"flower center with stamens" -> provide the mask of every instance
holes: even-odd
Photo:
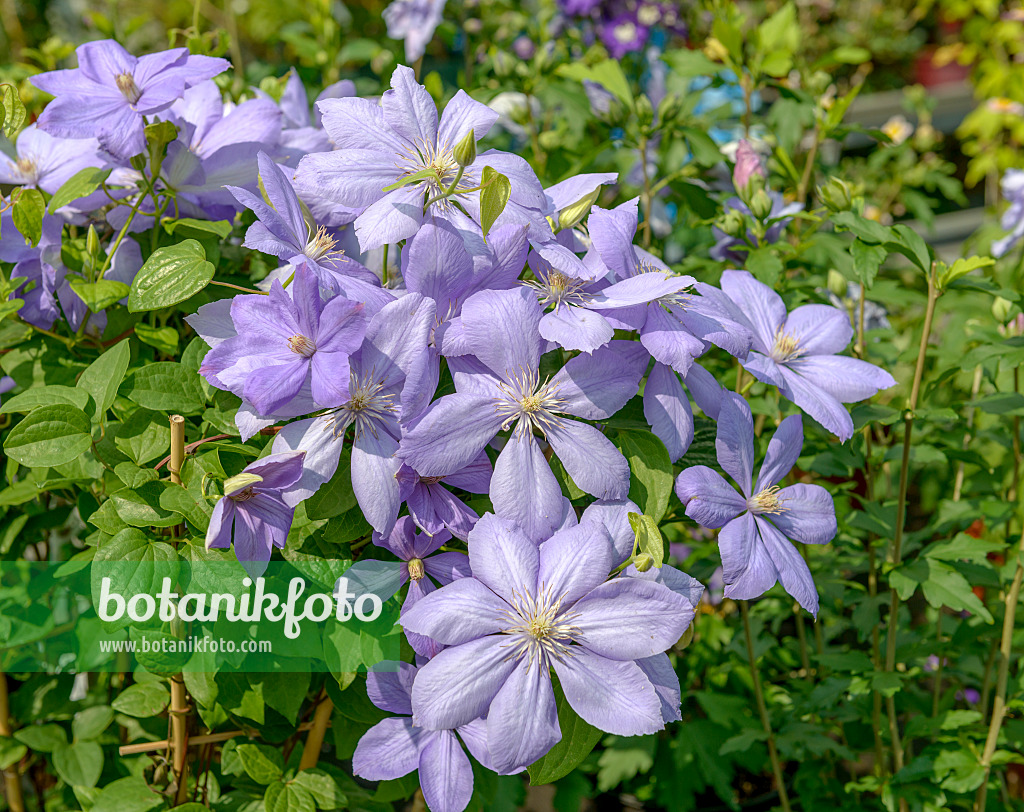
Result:
[[[543,586],[539,596],[514,592],[510,609],[502,616],[512,625],[502,630],[502,634],[513,635],[516,639],[511,644],[512,656],[519,660],[526,658],[530,667],[537,663],[541,668],[547,668],[551,659],[562,661],[573,655],[570,646],[581,634],[580,629],[571,622],[578,618],[578,613],[563,614],[561,608],[561,598],[554,599],[549,589]]]
[[[116,74],[115,82],[118,89],[127,100],[133,105],[138,102],[142,94],[141,90],[136,83],[132,75],[128,73]]]
[[[566,402],[557,396],[559,386],[552,384],[550,380],[540,383],[538,371],[522,371],[517,375],[506,374],[507,380],[501,382],[498,386],[503,396],[496,401],[496,410],[506,416],[501,429],[506,430],[515,423],[515,432],[518,439],[532,435],[535,428],[545,437],[548,429],[556,427],[564,420],[557,412],[561,412]]]
[[[774,344],[771,353],[771,358],[777,362],[781,363],[795,358],[803,354],[804,350],[800,348],[798,339],[792,335],[784,332],[781,327],[776,332]]]
[[[525,283],[538,291],[541,305],[553,305],[556,311],[563,303],[580,306],[584,305],[592,297],[583,291],[587,282],[566,275],[553,269],[544,280],[539,280]]]
[[[288,345],[291,351],[306,358],[310,358],[316,351],[316,346],[310,339],[302,335],[292,335],[288,340]]]
[[[343,253],[343,251],[335,248],[337,240],[329,234],[324,226],[320,226],[315,233],[310,232],[304,251],[305,256],[314,261],[318,261],[324,258]]]
[[[786,510],[783,504],[783,499],[778,496],[779,487],[775,485],[761,491],[750,498],[747,503],[750,511],[756,514],[780,514]]]
[[[618,42],[625,43],[631,43],[636,39],[637,33],[637,28],[635,24],[631,22],[627,22],[613,27],[613,36]]]
[[[35,160],[26,156],[18,159],[16,163],[18,171],[24,176],[31,181],[35,180],[37,176],[37,165]]]
[[[426,485],[432,485],[437,484],[443,480],[444,476],[438,476],[424,477],[420,476],[419,482]]]
[[[459,167],[455,159],[453,147],[447,142],[442,145],[419,140],[413,148],[409,148],[406,154],[401,156],[403,176],[408,177],[424,170],[431,170],[435,175],[420,182],[428,185],[431,196],[447,190],[448,186],[454,181],[458,173]],[[469,182],[468,173],[464,173],[458,189],[470,189],[474,184]]]
[[[422,560],[418,558],[414,558],[407,561],[407,566],[409,578],[413,580],[419,580],[423,578],[425,573],[424,565]]]
[[[239,502],[247,501],[257,496],[253,488],[254,487],[249,487],[235,494],[229,495],[229,497],[232,501]]]
[[[350,400],[343,405],[329,412],[327,416],[327,428],[331,429],[336,437],[344,433],[348,426],[354,423],[357,435],[365,431],[370,432],[374,437],[378,437],[378,424],[397,410],[392,395],[383,393],[384,383],[377,380],[372,369],[360,378],[354,371],[350,372]]]

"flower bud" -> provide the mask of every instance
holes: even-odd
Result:
[[[654,559],[649,553],[639,553],[634,560],[634,565],[639,572],[645,572],[651,569],[654,564]]]
[[[734,209],[730,209],[721,217],[717,220],[715,224],[722,232],[731,237],[738,238],[742,236],[746,231],[747,227],[742,213]]]
[[[694,623],[691,622],[674,648],[678,650],[684,649],[689,646],[693,639],[694,635]]]
[[[598,198],[600,193],[600,186],[585,197],[576,202],[565,207],[559,212],[558,221],[558,226],[559,230],[569,229],[574,227],[582,221]]]
[[[87,232],[86,239],[86,246],[87,254],[93,258],[97,258],[100,253],[100,243],[97,231],[94,225],[90,225]]]
[[[834,269],[829,269],[827,277],[827,287],[829,291],[838,297],[845,298],[848,293],[848,283],[845,277],[838,271]]]
[[[455,147],[452,155],[459,166],[464,168],[472,164],[475,160],[477,156],[475,132],[472,128],[467,134]]]
[[[841,179],[833,177],[825,185],[817,187],[817,195],[824,205],[832,212],[848,211],[852,204],[852,196],[849,186]]]
[[[636,116],[638,123],[641,127],[648,127],[653,123],[654,117],[654,111],[651,103],[646,95],[639,95],[635,101],[635,106]]]
[[[680,112],[682,108],[682,98],[677,93],[668,93],[661,101],[658,108],[657,117],[660,123],[664,124],[673,120]]]
[[[1008,320],[1013,308],[1012,302],[1001,297],[996,297],[991,308],[992,315],[998,324],[1005,324]]]
[[[770,216],[772,209],[772,200],[765,190],[761,189],[752,195],[749,204],[748,204],[752,215],[759,221],[763,221]]]
[[[750,185],[755,178],[759,178],[763,181],[766,177],[767,173],[761,158],[749,143],[745,139],[741,139],[737,146],[735,164],[733,174],[733,184],[738,193],[742,194]]]
[[[709,59],[716,62],[725,62],[729,56],[728,49],[716,38],[712,37],[707,39],[703,51],[704,55]]]

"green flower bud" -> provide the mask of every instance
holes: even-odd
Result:
[[[658,108],[658,120],[663,125],[671,121],[678,115],[682,108],[682,99],[677,93],[668,93],[662,100]]]
[[[634,560],[634,565],[639,572],[645,572],[651,569],[654,563],[654,560],[652,556],[646,553],[640,553]]]
[[[772,200],[764,189],[760,189],[751,195],[749,205],[751,213],[757,220],[763,221],[771,215],[772,205]]]
[[[600,193],[600,186],[591,193],[578,201],[562,209],[559,214],[558,223],[558,230],[573,228],[582,221],[598,198]]]
[[[653,123],[654,117],[654,111],[650,101],[645,95],[639,95],[635,101],[635,108],[637,121],[641,127],[648,127]]]
[[[95,258],[99,256],[101,248],[98,234],[94,226],[90,224],[86,237],[86,247],[87,253],[90,257]]]
[[[722,232],[731,237],[738,238],[746,233],[747,226],[742,213],[734,209],[730,209],[714,223]]]
[[[694,623],[691,622],[676,645],[675,648],[679,650],[684,649],[689,646],[693,639],[694,635]]]
[[[1009,301],[1001,297],[997,297],[992,304],[991,311],[993,316],[997,323],[1004,324],[1008,321],[1014,305]]]
[[[843,180],[834,177],[824,185],[817,188],[817,195],[824,205],[832,212],[848,211],[853,203],[850,188]]]
[[[846,279],[841,273],[834,269],[829,269],[827,279],[827,286],[830,292],[841,298],[846,298],[848,291],[848,283]]]
[[[457,164],[461,167],[466,167],[472,164],[475,160],[477,156],[475,132],[472,128],[467,134],[455,147],[453,152],[453,156]]]

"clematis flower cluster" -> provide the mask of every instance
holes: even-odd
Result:
[[[641,558],[629,516],[645,512],[630,437],[640,431],[683,469],[674,488],[689,518],[718,532],[726,597],[755,599],[779,583],[812,613],[819,604],[808,567],[791,542],[824,545],[836,534],[835,510],[825,489],[796,481],[805,425],[845,441],[854,430],[847,406],[896,383],[886,371],[843,354],[853,334],[843,309],[808,303],[789,311],[784,298],[743,271],[725,271],[718,286],[679,273],[635,243],[640,218],[636,198],[606,209],[596,202],[618,179],[611,174],[579,174],[546,189],[524,158],[485,147],[498,113],[459,90],[441,111],[410,68],[400,65],[380,98],[358,98],[351,83],[328,89],[310,110],[302,83],[291,74],[279,99],[256,93],[241,104],[225,104],[212,78],[226,63],[173,50],[136,59],[109,41],[80,47],[78,68],[38,76],[36,85],[57,97],[0,171],[8,181],[49,190],[83,167],[110,170],[100,203],[90,194],[45,217],[38,246],[3,237],[0,256],[21,279],[22,318],[49,329],[59,319],[101,330],[105,316],[78,300],[60,252],[62,227],[104,225],[120,235],[103,278],[129,284],[143,261],[133,234],[151,227],[174,205],[181,216],[250,224],[233,239],[272,268],[258,288],[231,295],[221,286],[186,320],[209,347],[199,369],[207,384],[237,398],[236,429],[244,442],[266,429],[275,433],[269,454],[226,482],[207,535],[207,546],[228,548],[255,574],[286,542],[296,507],[330,483],[345,478],[373,534],[362,555],[406,595],[400,621],[418,659],[367,679],[373,703],[394,716],[366,733],[354,756],[355,772],[372,781],[395,778],[418,769],[426,802],[434,810],[462,810],[473,792],[470,756],[497,773],[520,773],[561,740],[554,682],[575,714],[602,730],[622,736],[649,734],[680,718],[680,690],[669,653],[691,624],[704,587],[677,569]],[[741,365],[787,404],[756,480],[750,407],[709,371]],[[713,468],[688,462],[697,413],[717,422],[718,462],[738,491]],[[174,125],[159,173],[139,158],[154,121]],[[396,3],[389,24],[426,12],[436,15],[443,3]],[[740,151],[737,185],[764,171],[753,154]],[[103,117],[79,118],[77,101],[87,92],[102,100]],[[500,175],[509,193],[496,208],[489,190]],[[565,4],[567,13],[590,13],[585,3]],[[670,3],[639,5],[664,14]]]

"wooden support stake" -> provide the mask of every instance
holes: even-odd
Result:
[[[299,766],[300,771],[315,768],[318,761],[326,731],[334,708],[333,703],[324,689],[321,693],[311,726],[307,736]]]
[[[16,764],[4,771],[4,779],[6,800],[11,812],[25,812],[25,808],[17,766]],[[9,709],[8,686],[6,675],[0,670],[0,735],[11,738],[12,732]]]
[[[177,782],[175,806],[183,804],[187,801],[188,755],[188,698],[182,674],[173,675],[170,682],[171,692],[170,710],[172,763]],[[171,482],[181,485],[180,472],[184,461],[185,451],[185,419],[179,415],[172,415],[170,419],[171,443],[169,469]],[[178,535],[184,530],[177,530]]]

